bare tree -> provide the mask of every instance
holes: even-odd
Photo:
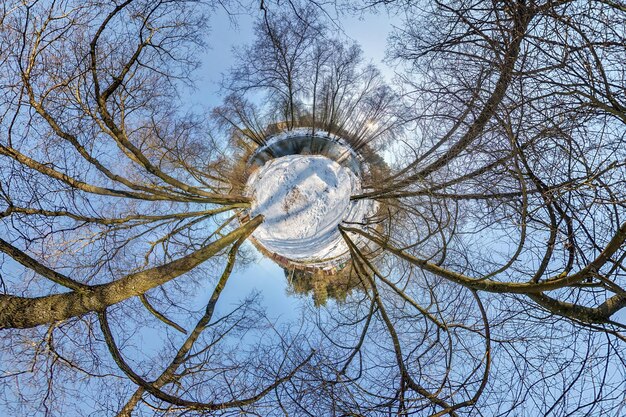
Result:
[[[412,392],[437,415],[456,413],[514,415],[528,406],[528,414],[580,415],[619,414],[623,408],[623,378],[622,366],[624,351],[624,256],[625,231],[623,182],[624,178],[624,67],[624,31],[615,30],[614,22],[625,22],[624,6],[608,2],[510,2],[479,4],[468,2],[384,2],[389,7],[401,9],[407,16],[406,25],[393,35],[391,56],[407,68],[399,77],[414,112],[413,137],[396,147],[399,156],[395,173],[358,197],[385,200],[398,208],[394,231],[379,233],[344,227],[350,236],[363,235],[385,248],[408,273],[404,276],[393,271],[376,273],[381,285],[396,293],[394,297],[420,316],[438,318],[449,308],[461,308],[466,300],[442,308],[440,289],[477,301],[467,318],[482,313],[484,323],[473,330],[485,339],[484,351],[470,354],[462,384],[452,378],[452,370],[433,374],[430,385],[415,384],[415,378],[429,376],[424,359],[415,361],[414,349],[421,350],[412,340],[402,340],[401,319],[393,320],[381,307],[386,299],[373,293],[398,359],[399,394],[408,408],[407,394]],[[432,298],[422,304],[406,290],[422,280]],[[455,341],[446,351],[453,357],[466,347]],[[500,359],[499,368],[516,372],[510,379],[491,364]],[[527,395],[541,399],[529,407]],[[364,265],[364,270],[376,270],[374,265]],[[445,323],[441,330],[451,334]],[[519,326],[526,334],[510,327]]]
[[[334,22],[326,23],[322,18],[319,6],[309,4],[302,7],[293,6],[287,11],[277,11],[270,13],[264,8],[263,18],[256,25],[256,40],[252,45],[239,49],[237,53],[237,63],[223,82],[224,89],[229,95],[227,102],[216,111],[216,115],[230,128],[241,132],[260,145],[269,132],[262,128],[275,124],[285,124],[287,130],[303,126],[348,136],[357,150],[368,144],[376,144],[396,134],[403,111],[397,103],[397,96],[385,83],[378,70],[371,65],[365,64],[361,48],[353,41],[328,36]],[[251,103],[260,92],[269,104],[259,109]]]
[[[228,355],[232,338],[254,331],[252,304],[248,300],[230,314],[213,315],[219,295],[233,268],[240,244],[262,221],[261,216],[237,227],[237,214],[250,205],[246,197],[239,195],[224,170],[225,141],[207,139],[207,120],[176,106],[179,84],[188,82],[201,42],[205,16],[213,6],[184,1],[156,2],[130,0],[113,4],[98,2],[17,2],[3,6],[0,40],[2,47],[2,138],[0,142],[0,219],[0,250],[3,255],[0,329],[34,329],[30,331],[3,330],[3,345],[11,357],[3,368],[4,398],[30,398],[6,404],[18,414],[31,413],[57,414],[64,403],[81,411],[79,399],[92,394],[104,409],[128,414],[147,392],[165,407],[201,410],[238,408],[257,402],[299,370],[298,360],[277,362],[251,351]],[[181,312],[194,313],[196,308],[184,302],[205,279],[215,275],[231,246],[225,269],[201,318],[177,350],[180,335],[167,334],[160,357],[147,358],[138,368],[125,359],[126,339],[146,326],[164,326],[178,333],[187,333],[180,319]],[[198,393],[191,388],[179,391],[181,384],[210,380],[216,375],[223,379]],[[119,378],[119,371],[140,387],[125,405],[117,403],[129,385]],[[97,396],[101,382],[123,389],[114,396]],[[26,389],[28,375],[42,375],[47,379]],[[157,378],[151,379],[150,368],[168,363]],[[205,361],[215,350],[224,354],[219,361]],[[233,390],[232,401],[226,400],[228,388]],[[111,367],[106,350],[118,366]],[[73,344],[83,350],[81,354],[72,350]],[[92,322],[95,311],[101,325]]]

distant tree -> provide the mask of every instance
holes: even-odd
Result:
[[[341,302],[345,301],[348,295],[354,291],[365,290],[363,278],[354,269],[350,263],[344,265],[338,270],[331,273],[321,271],[314,271],[291,269],[285,269],[284,272],[289,284],[289,291],[299,295],[311,295],[315,305],[317,307],[326,305],[329,299]]]
[[[355,42],[329,36],[331,29],[321,17],[319,6],[311,4],[294,11],[290,9],[266,12],[256,26],[256,38],[255,43],[237,50],[237,64],[224,80],[223,87],[229,95],[224,105],[214,111],[225,126],[238,130],[255,142],[262,144],[263,138],[268,132],[263,129],[283,122],[287,130],[302,126],[347,136],[357,150],[368,144],[382,142],[396,133],[404,113],[402,107],[398,105],[397,96],[385,82],[378,70],[370,64],[364,64],[362,50]],[[262,94],[267,105],[259,108],[252,103],[256,94]]]

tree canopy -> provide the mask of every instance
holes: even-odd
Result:
[[[486,2],[459,0],[393,0],[360,2],[268,1],[245,3],[226,1],[11,1],[0,8],[0,409],[15,415],[65,415],[452,416],[619,415],[626,410],[626,6],[622,1],[512,0]],[[310,283],[308,274],[298,272],[292,294],[314,290],[316,300],[301,295],[301,310],[285,322],[266,315],[257,293],[231,307],[218,303],[233,274],[255,267],[256,252],[246,241],[264,218],[247,216],[251,203],[245,188],[247,158],[273,134],[302,127],[343,137],[364,160],[364,191],[350,198],[376,200],[380,212],[362,224],[339,225],[351,259],[336,281],[329,275]],[[189,106],[184,93],[194,82],[203,52],[213,41],[207,22],[219,7],[235,20],[245,12],[255,19],[254,39],[244,39],[234,53],[236,64],[222,79],[222,104],[200,111]],[[388,61],[396,76],[383,76],[357,43],[341,33],[342,18],[362,13],[400,22],[388,36]],[[366,241],[373,250],[367,253],[356,241]]]

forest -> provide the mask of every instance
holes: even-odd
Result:
[[[5,0],[0,7],[0,414],[10,416],[530,416],[626,416],[626,4],[621,0],[158,0]],[[218,37],[209,22],[219,13],[234,27],[252,22],[251,36],[233,41],[232,66],[220,76],[218,91],[202,91],[219,105],[190,106],[189,91],[200,88],[199,73],[223,57],[211,51]],[[386,40],[385,72],[343,23],[365,17],[370,21],[393,22]],[[241,274],[282,283],[285,298],[299,306],[283,318],[268,313],[262,290],[247,294],[236,286]],[[239,295],[237,303],[223,300],[228,290]],[[264,261],[275,264],[279,273],[268,274]]]

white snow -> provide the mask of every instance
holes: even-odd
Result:
[[[365,200],[350,202],[350,196],[359,193],[361,189],[360,181],[351,170],[340,165],[327,157],[318,155],[289,155],[271,160],[249,177],[247,186],[252,199],[251,216],[263,214],[266,220],[253,232],[253,237],[268,250],[295,261],[317,262],[342,257],[349,251],[336,227],[343,221],[360,222],[373,213],[375,202]]]

